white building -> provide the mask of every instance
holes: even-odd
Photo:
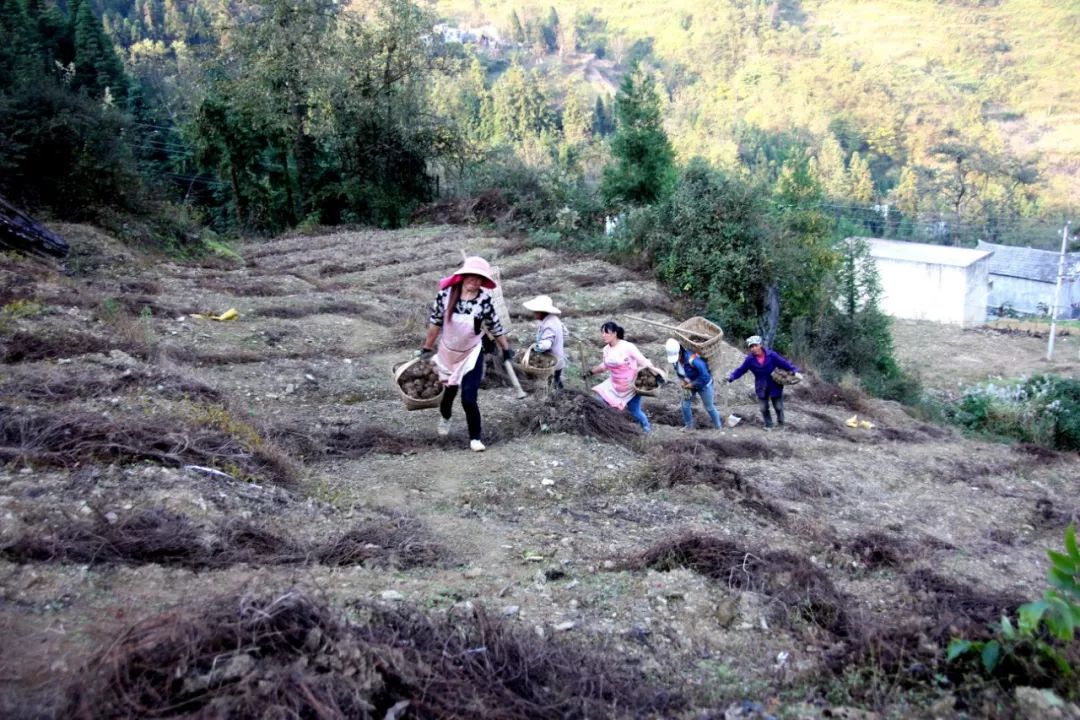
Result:
[[[882,289],[881,310],[888,315],[899,318],[924,320],[968,326],[986,322],[991,251],[869,238],[864,238],[875,261]]]
[[[1046,315],[1054,305],[1054,296],[1059,265],[1059,252],[996,244],[980,241],[977,249],[994,252],[989,265],[991,285],[988,302],[992,313],[1010,308],[1021,314]],[[1067,253],[1065,259],[1064,276],[1058,300],[1058,319],[1080,317],[1080,280],[1077,276],[1077,271],[1080,267],[1080,253]]]

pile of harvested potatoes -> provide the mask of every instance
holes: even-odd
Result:
[[[555,357],[550,353],[541,353],[534,352],[529,353],[528,362],[529,367],[540,369],[548,369],[554,367],[557,361]]]
[[[419,361],[403,371],[398,379],[398,383],[404,393],[410,397],[418,399],[428,399],[436,397],[442,390],[437,371],[431,362]]]
[[[658,386],[657,374],[647,368],[643,368],[637,372],[635,380],[635,388],[640,391],[643,390],[656,390]]]

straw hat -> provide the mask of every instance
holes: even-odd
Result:
[[[489,263],[484,259],[478,256],[472,256],[465,259],[462,266],[450,276],[441,279],[439,285],[440,289],[444,289],[462,281],[464,275],[470,274],[479,276],[483,278],[482,287],[493,290],[496,286]]]
[[[521,305],[526,309],[533,312],[539,312],[551,314],[560,315],[561,311],[553,305],[552,299],[547,295],[539,295]]]

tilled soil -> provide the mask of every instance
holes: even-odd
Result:
[[[787,428],[766,433],[757,414],[751,379],[718,386],[717,406],[744,419],[735,429],[683,431],[677,390],[669,384],[643,402],[656,430],[645,438],[630,419],[596,405],[579,371],[600,358],[599,325],[614,318],[659,366],[667,334],[626,314],[676,324],[686,313],[653,282],[620,267],[447,226],[292,237],[242,247],[243,261],[184,265],[142,257],[90,229],[60,227],[77,251],[67,275],[37,261],[5,255],[0,264],[5,290],[0,330],[0,713],[7,717],[99,716],[307,712],[292,701],[306,692],[321,709],[337,701],[344,716],[718,716],[744,700],[793,717],[822,717],[848,703],[890,716],[988,714],[976,698],[925,676],[948,675],[940,653],[953,632],[979,633],[1003,612],[1042,592],[1047,547],[1056,547],[1078,510],[1077,457],[965,439],[952,430],[918,422],[896,406],[808,380],[787,395]],[[521,401],[493,363],[480,393],[488,451],[470,453],[460,407],[448,438],[436,435],[436,410],[404,411],[390,371],[420,346],[437,279],[459,265],[462,250],[483,255],[502,269],[514,348],[524,348],[535,325],[520,303],[543,292],[564,310],[570,360],[562,395],[523,376],[529,397]],[[597,678],[647,683],[625,694],[581,689],[545,704],[535,688],[498,674],[464,674],[453,691],[421,704],[414,688],[440,686],[395,655],[379,628],[399,627],[398,645],[441,638],[456,617],[489,641],[461,651],[498,645],[507,668],[536,653],[551,682],[565,683],[567,667],[594,667]],[[958,333],[945,354],[980,361],[959,344],[968,336],[1001,357],[1026,352],[1028,338]],[[280,648],[251,623],[263,616],[303,635],[272,666],[259,664]],[[176,680],[166,688],[140,664],[176,661]],[[227,649],[220,637],[255,632],[262,651]],[[738,365],[742,352],[729,345],[710,364],[718,376]],[[923,346],[928,378],[948,359]],[[866,669],[885,671],[892,680],[867,690]],[[333,683],[281,673],[303,666]],[[849,428],[844,421],[855,413],[874,428]],[[239,317],[223,323],[208,318],[232,308]],[[180,637],[200,650],[184,662]]]

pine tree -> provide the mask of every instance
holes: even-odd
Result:
[[[858,151],[852,154],[848,169],[850,181],[851,197],[854,201],[865,204],[871,203],[874,198],[874,184],[869,164]]]
[[[100,97],[108,93],[114,98],[122,101],[127,95],[127,79],[121,62],[111,41],[105,33],[101,22],[94,10],[93,3],[85,1],[78,4],[78,13],[74,27],[74,55],[75,73],[72,85],[73,89],[85,89],[92,97]]]
[[[625,75],[615,100],[616,127],[612,145],[613,162],[604,168],[602,187],[603,197],[609,202],[626,202],[643,205],[650,204],[666,196],[675,183],[674,151],[662,126],[660,99],[652,76],[643,74],[639,69]]]
[[[595,133],[601,136],[607,135],[608,129],[608,121],[607,114],[602,96],[598,95],[596,99],[593,114],[593,128]]]
[[[846,199],[850,196],[847,171],[844,151],[837,139],[832,133],[828,133],[822,142],[817,157],[817,170],[826,194],[830,197],[838,199]]]
[[[520,44],[524,44],[526,41],[526,34],[516,10],[512,10],[511,17],[511,35],[514,41]]]
[[[901,171],[899,182],[890,195],[892,200],[900,211],[909,217],[913,217],[917,214],[919,207],[919,192],[917,176],[911,166],[904,166]]]
[[[492,100],[497,134],[506,140],[519,141],[530,135],[536,135],[549,125],[546,103],[539,76],[535,71],[527,74],[519,64],[514,63],[499,79],[492,89]]]
[[[0,0],[0,91],[7,90],[33,82],[37,69],[40,65],[40,52],[36,39],[36,30],[25,10],[22,0]]]
[[[588,109],[587,99],[577,90],[572,90],[567,93],[567,97],[562,114],[563,135],[568,142],[575,144],[583,142],[588,138],[592,130],[592,116]]]

